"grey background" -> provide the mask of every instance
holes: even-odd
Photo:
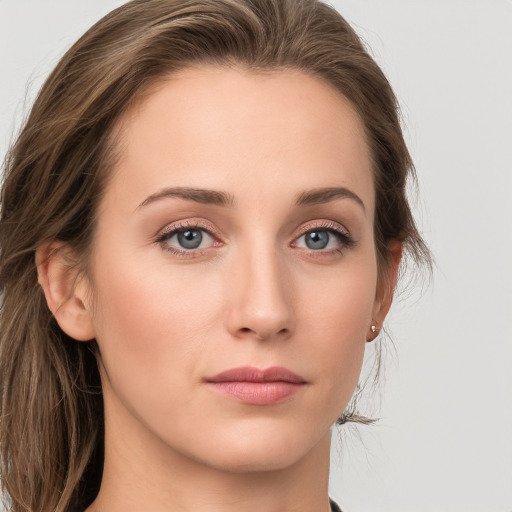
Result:
[[[420,192],[414,206],[421,227],[436,256],[437,268],[432,285],[421,293],[417,286],[395,304],[388,323],[397,352],[387,351],[385,378],[368,404],[376,408],[382,395],[379,425],[353,432],[349,429],[334,437],[331,492],[347,512],[512,512],[512,268],[512,210],[510,200],[512,185],[512,3],[508,0],[339,0],[332,3],[353,24],[387,74],[401,102],[409,145],[419,173]],[[18,128],[45,76],[70,44],[99,17],[124,2],[111,0],[0,0],[0,154],[2,158],[14,129]]]

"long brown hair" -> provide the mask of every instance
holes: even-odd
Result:
[[[325,80],[351,101],[363,120],[372,156],[376,194],[375,239],[380,271],[385,273],[389,240],[402,239],[407,253],[418,263],[429,264],[429,254],[413,220],[405,192],[406,179],[413,175],[413,166],[401,132],[397,102],[387,80],[346,21],[334,9],[316,0],[134,0],[111,12],[86,32],[61,60],[42,87],[22,131],[6,156],[0,220],[0,282],[2,297],[0,324],[0,467],[3,490],[10,496],[13,512],[83,510],[95,497],[101,480],[103,439],[103,408],[95,342],[77,342],[64,334],[50,313],[38,282],[34,251],[47,240],[62,240],[82,256],[81,265],[86,272],[88,251],[94,232],[96,210],[117,153],[112,135],[117,119],[161,78],[193,64],[241,65],[254,70],[293,68]],[[358,419],[348,414],[343,421]]]

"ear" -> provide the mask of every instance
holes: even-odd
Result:
[[[49,241],[36,249],[36,262],[39,282],[44,292],[48,306],[62,330],[71,337],[79,341],[87,341],[96,337],[90,313],[86,306],[85,296],[88,291],[84,279],[79,279],[76,268],[72,266],[73,256],[72,250],[65,243],[58,241]]]
[[[391,306],[395,288],[397,281],[399,267],[403,251],[403,242],[397,240],[393,240],[388,243],[388,266],[378,285],[372,315],[372,322],[367,335],[367,341],[373,341],[378,335]]]

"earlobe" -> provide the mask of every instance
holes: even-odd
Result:
[[[389,252],[388,255],[388,266],[386,270],[385,276],[382,281],[378,286],[372,314],[372,320],[368,330],[367,341],[373,341],[378,335],[391,306],[398,277],[398,273],[403,251],[403,242],[394,240],[388,243]]]
[[[62,330],[71,337],[79,341],[87,341],[96,337],[90,313],[84,302],[84,293],[85,287],[77,277],[77,271],[72,265],[71,251],[65,243],[57,241],[50,241],[40,246],[36,251],[36,262],[38,274],[38,280],[43,290],[49,308]]]

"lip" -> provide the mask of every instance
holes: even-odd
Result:
[[[207,386],[214,391],[227,397],[246,404],[257,405],[271,405],[279,403],[289,398],[300,391],[308,383],[300,376],[284,367],[272,367],[264,370],[252,367],[240,367],[228,370],[204,379]]]

